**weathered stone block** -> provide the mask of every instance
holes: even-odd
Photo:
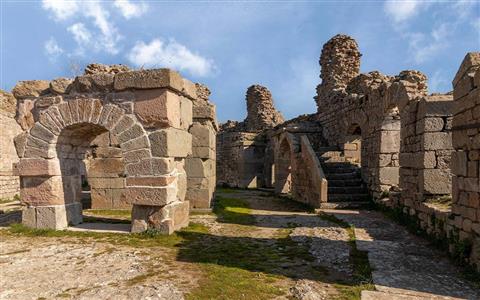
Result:
[[[177,188],[175,184],[170,185],[165,187],[128,187],[125,192],[127,201],[132,204],[137,205],[159,206],[163,206],[170,203],[176,201],[177,197]]]
[[[125,178],[110,178],[106,177],[102,178],[96,177],[89,177],[89,183],[92,188],[98,188],[102,189],[106,188],[115,189],[120,189],[125,187]]]
[[[400,146],[400,131],[381,131],[381,136],[380,153],[390,153],[399,152]]]
[[[53,229],[59,230],[64,229],[68,226],[67,213],[65,205],[55,205],[51,206],[42,206],[36,207],[36,228]]]
[[[138,162],[132,163],[126,165],[126,171],[128,176],[149,175],[155,175],[168,174],[172,172],[174,167],[174,158],[151,158],[149,159],[145,159]]]
[[[186,130],[188,130],[191,125],[192,125],[193,119],[193,111],[192,102],[189,98],[181,97],[180,108],[180,128]]]
[[[58,78],[51,81],[49,87],[51,92],[53,92],[59,94],[64,94],[68,92],[69,88],[73,81],[72,79],[68,78]]]
[[[420,182],[422,182],[422,187],[424,192],[430,194],[450,194],[451,190],[451,184],[452,180],[449,170],[437,169],[424,169],[420,174]]]
[[[216,116],[215,107],[214,105],[200,105],[194,104],[193,107],[193,118],[196,119],[202,119],[215,120]]]
[[[158,157],[186,157],[191,154],[192,142],[192,138],[191,134],[185,131],[173,128],[158,130],[154,132],[149,134],[150,143],[152,150],[152,155]]]
[[[126,178],[126,185],[129,186],[166,186],[170,184],[174,183],[177,178],[176,176],[157,176],[153,177],[130,177]]]
[[[399,181],[399,168],[397,167],[382,167],[384,168],[379,168],[379,181],[383,184],[394,185],[398,185]]]
[[[50,159],[32,158],[27,159],[21,159],[19,163],[14,164],[13,169],[13,174],[17,176],[43,176],[50,175],[48,176],[57,175],[61,175],[60,162],[56,159]]]
[[[452,144],[452,138],[451,133],[445,132],[427,132],[429,133],[424,133],[422,138],[423,150],[434,150],[449,149],[453,149]]]
[[[216,141],[216,137],[215,132],[210,126],[204,125],[198,123],[194,123],[191,127],[189,131],[192,135],[192,147],[204,147],[215,148]]]
[[[180,128],[180,96],[167,89],[153,89],[151,90],[139,90],[135,92],[136,96],[136,100],[134,104],[134,108],[135,114],[143,125],[148,128],[152,128],[171,127]]]
[[[19,81],[16,85],[12,90],[12,94],[13,94],[15,98],[19,99],[20,98],[34,97],[38,97],[45,94],[49,92],[49,82],[45,80],[30,80],[28,81]]]
[[[31,205],[36,206],[40,206],[60,204],[64,204],[64,194],[62,180],[62,176],[44,177],[37,176],[33,177],[28,177],[24,176],[26,177],[21,177],[21,200],[23,204]]]
[[[172,70],[168,69],[153,69],[151,70],[147,70],[124,72],[119,73],[115,75],[114,84],[115,90],[123,90],[128,88],[145,89],[166,88],[170,88],[181,92],[183,87],[183,80],[180,75],[176,72]]]
[[[22,210],[22,224],[28,227],[35,228],[36,228],[36,208],[34,207],[24,207]]]
[[[451,161],[451,167],[452,173],[458,176],[463,176],[463,177],[467,176],[467,156],[466,152],[462,151],[457,151],[453,153],[452,152]]]

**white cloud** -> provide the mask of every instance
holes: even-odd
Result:
[[[203,57],[198,54],[193,52],[183,45],[173,40],[171,40],[167,43],[160,39],[155,39],[147,44],[141,41],[136,43],[134,47],[131,50],[127,57],[131,63],[137,66],[154,67],[167,67],[188,72],[196,76],[207,76],[211,74],[216,70],[212,60]]]
[[[47,55],[50,60],[54,60],[64,52],[64,51],[58,44],[55,38],[51,37],[47,40],[44,45],[45,54]]]
[[[122,37],[118,31],[110,17],[109,11],[101,2],[96,0],[80,1],[56,0],[42,0],[42,7],[47,11],[51,12],[54,18],[58,21],[67,23],[75,21],[75,19],[83,20],[72,25],[66,28],[72,35],[78,45],[77,54],[81,54],[85,52],[85,48],[95,51],[104,51],[111,54],[118,54],[118,43]],[[96,32],[87,30],[85,23],[92,22],[91,27],[96,28]]]
[[[440,51],[448,47],[449,43],[449,38],[452,34],[452,32],[455,28],[454,24],[448,23],[442,23],[431,31],[430,34],[418,33],[408,33],[404,35],[408,38],[408,41],[411,54],[412,53],[414,61],[418,64],[422,63],[430,59],[435,57]]]
[[[134,17],[138,17],[142,15],[146,12],[148,7],[147,7],[146,3],[142,2],[135,4],[127,0],[115,0],[114,2],[114,6],[119,9],[124,18],[129,19]]]
[[[78,4],[76,1],[62,0],[43,0],[42,2],[42,6],[45,10],[49,10],[52,11],[54,18],[58,20],[65,20],[71,17],[76,14],[79,8]]]
[[[384,4],[384,10],[389,17],[393,18],[393,21],[399,23],[407,20],[414,16],[418,13],[421,8],[427,5],[428,3],[417,0],[406,0],[402,1],[394,0],[387,0]]]

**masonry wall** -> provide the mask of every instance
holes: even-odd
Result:
[[[475,263],[480,271],[480,190],[479,172],[480,152],[480,53],[468,53],[463,61],[453,81],[454,90],[453,94],[455,106],[453,120],[453,144],[454,150],[452,168],[454,176],[453,181],[453,203],[452,212],[454,217],[453,224],[456,229],[451,236],[470,247],[469,259],[471,263]]]
[[[210,208],[212,204],[216,185],[216,136],[217,128],[215,111],[215,107],[209,100],[210,92],[207,87],[200,84],[196,84],[197,97],[193,102],[193,123],[189,130],[192,136],[192,154],[187,157],[186,164],[186,169],[188,177],[186,200],[190,201],[192,208],[199,208],[203,209]]]
[[[272,169],[265,162],[272,163],[272,150],[269,145],[269,136],[268,131],[284,121],[282,116],[279,112],[275,110],[273,100],[270,91],[265,87],[258,85],[252,85],[247,90],[246,96],[247,112],[247,116],[243,122],[229,121],[221,125],[217,137],[217,184],[231,186],[231,187],[252,188],[263,187],[272,185]]]
[[[132,71],[122,66],[94,65],[87,67],[86,74],[74,79],[58,79],[51,81],[21,81],[12,91],[18,102],[16,119],[24,131],[15,137],[15,145],[20,162],[16,164],[14,170],[21,178],[21,198],[24,205],[23,222],[31,227],[63,229],[68,225],[81,222],[81,176],[87,176],[91,184],[94,201],[111,208],[132,206],[132,232],[155,229],[168,234],[188,224],[189,201],[185,201],[187,189],[186,159],[192,152],[192,135],[189,131],[193,121],[193,101],[197,99],[196,86],[172,70],[164,69]]]
[[[18,162],[18,158],[13,143],[13,138],[22,131],[20,127],[15,121],[16,101],[12,94],[0,90],[0,129],[1,133],[0,146],[0,199],[10,199],[19,194],[19,188],[20,188],[18,176],[13,176],[12,164]]]

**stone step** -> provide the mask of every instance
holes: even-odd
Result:
[[[361,174],[358,172],[351,172],[349,173],[325,173],[325,174],[327,181],[334,180],[344,180],[361,179]]]
[[[364,201],[368,201],[369,199],[369,195],[364,193],[360,194],[328,194],[328,198],[327,202],[351,202]]]
[[[344,157],[343,152],[339,151],[328,151],[324,152],[316,152],[317,156],[320,158],[340,157]]]
[[[328,158],[319,157],[319,161],[322,163],[324,163],[329,162],[327,163],[336,162],[347,162],[346,158],[342,156],[343,157],[326,157]]]
[[[335,187],[329,186],[328,189],[328,195],[341,194],[367,194],[368,192],[364,186],[362,185],[358,186],[339,187]]]
[[[346,201],[342,202],[325,202],[320,204],[320,209],[316,209],[315,211],[317,212],[321,212],[321,209],[354,209],[365,208],[369,206],[371,202],[365,201],[354,201],[352,202]]]
[[[328,174],[332,174],[351,173],[356,173],[360,174],[360,170],[358,168],[354,167],[345,167],[345,168],[322,166],[324,173]]]
[[[338,147],[336,146],[326,146],[322,147],[318,147],[316,150],[317,153],[323,153],[331,151],[338,152],[340,152]]]
[[[359,186],[363,185],[363,180],[360,178],[355,178],[353,179],[341,179],[343,180],[334,179],[328,180],[328,186],[331,187],[340,187],[355,186]]]

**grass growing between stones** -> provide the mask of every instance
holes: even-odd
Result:
[[[201,264],[206,276],[199,283],[199,287],[187,296],[187,299],[270,299],[287,294],[287,289],[281,284],[290,278],[308,278],[318,280],[324,276],[324,270],[312,268],[310,263],[314,260],[307,248],[292,241],[289,236],[292,230],[288,228],[280,230],[274,239],[249,237],[254,236],[255,226],[250,226],[250,236],[226,236],[206,235],[180,247],[178,255],[178,260],[197,262]],[[255,220],[246,201],[237,198],[218,196],[214,211],[220,221],[233,224],[241,233],[243,225],[253,225]]]
[[[324,213],[320,213],[320,217],[325,220],[334,223],[347,230],[349,236],[350,252],[350,261],[353,267],[353,279],[355,284],[353,285],[335,284],[341,293],[340,299],[360,299],[362,290],[375,290],[372,278],[372,270],[368,258],[368,252],[358,250],[356,244],[355,227],[344,221],[339,219],[333,215]]]

